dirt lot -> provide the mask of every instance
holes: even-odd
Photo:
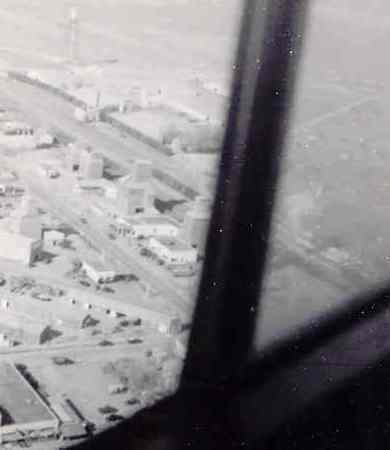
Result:
[[[38,381],[44,394],[48,396],[66,394],[68,398],[72,400],[85,418],[93,422],[99,427],[110,425],[105,420],[105,415],[99,412],[99,408],[108,405],[117,409],[118,413],[126,417],[134,413],[147,402],[153,401],[154,395],[160,392],[163,396],[170,388],[168,383],[175,380],[180,367],[172,363],[177,360],[171,356],[169,342],[156,334],[150,333],[145,335],[144,343],[121,346],[111,346],[109,352],[103,347],[96,347],[95,351],[75,345],[74,349],[55,350],[33,356],[14,356],[15,361],[25,364],[34,377]],[[127,392],[116,394],[110,394],[108,386],[122,383],[129,387]],[[54,363],[52,358],[56,356],[65,356],[71,360],[72,364],[60,366]],[[136,397],[140,402],[128,405],[125,401]],[[145,354],[151,350],[152,356]],[[161,357],[165,358],[166,362],[161,362]],[[162,369],[158,370],[161,365]]]

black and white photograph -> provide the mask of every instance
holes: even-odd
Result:
[[[202,450],[390,450],[390,4],[387,0],[26,0],[0,0],[0,449],[63,450],[67,449]]]

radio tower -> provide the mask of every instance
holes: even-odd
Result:
[[[75,63],[78,59],[78,34],[79,24],[77,7],[73,6],[70,10],[69,25],[70,31],[69,52],[69,56],[70,62]]]

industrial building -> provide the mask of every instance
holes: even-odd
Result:
[[[148,244],[149,249],[159,258],[168,264],[175,265],[195,264],[197,261],[197,250],[184,242],[175,238],[161,237],[151,237]]]
[[[182,230],[182,238],[190,245],[198,250],[199,254],[203,255],[206,241],[211,209],[211,199],[207,197],[202,197],[200,196],[196,198],[193,208],[187,212],[184,217],[184,222]]]
[[[100,261],[84,261],[82,265],[82,270],[84,270],[86,274],[90,279],[96,283],[100,283],[111,282],[114,280],[116,273],[112,268],[107,266],[107,265]]]
[[[27,441],[57,436],[59,424],[58,420],[23,376],[14,365],[6,363],[1,363],[0,368],[0,444],[13,443],[20,441]]]
[[[42,239],[42,233],[43,227],[40,215],[38,213],[37,209],[32,206],[30,195],[25,195],[22,200],[21,204],[9,217],[6,223],[9,231],[36,240]]]
[[[104,165],[104,160],[102,156],[98,154],[87,149],[83,149],[80,155],[80,165],[79,169],[82,176],[87,179],[97,179],[103,177]]]
[[[16,233],[11,233],[6,231],[0,230],[0,257],[6,259],[17,261],[25,265],[30,265],[40,257],[42,250],[42,240],[32,238]]]
[[[118,191],[116,200],[118,213],[122,216],[126,216],[143,213],[150,207],[150,187],[148,183],[140,182],[134,182],[128,179],[127,179],[122,182],[118,183]]]
[[[65,164],[66,168],[70,171],[75,171],[79,169],[80,165],[80,155],[81,151],[79,147],[73,144],[69,144],[68,147],[65,157]]]

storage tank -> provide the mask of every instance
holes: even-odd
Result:
[[[196,247],[200,255],[203,255],[205,246],[208,228],[209,220],[209,213],[205,212],[200,212],[193,210],[186,212],[184,219],[183,230],[183,238],[192,246]]]
[[[66,154],[65,163],[67,169],[71,171],[74,171],[79,169],[80,163],[80,150],[76,145],[72,144],[71,143],[68,147]]]
[[[91,152],[87,150],[83,150],[80,157],[80,168],[81,174],[84,178],[91,179],[95,179],[103,177],[104,165],[104,161],[102,157],[98,154],[94,152]]]

